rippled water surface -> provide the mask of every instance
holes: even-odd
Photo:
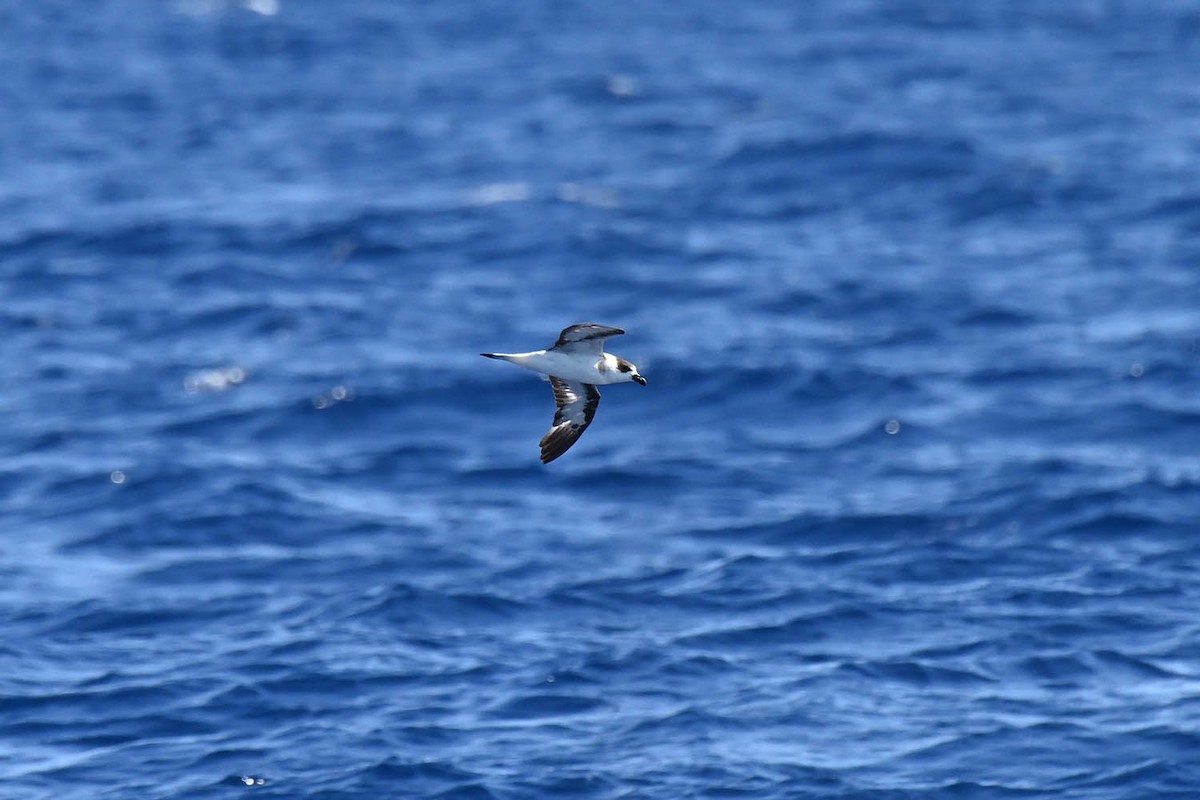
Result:
[[[54,0],[0,10],[0,327],[6,371],[0,414],[0,797],[33,800],[197,798],[1067,798],[1195,798],[1200,783],[1200,13],[1192,2],[856,2],[498,3]],[[536,447],[554,412],[548,384],[478,352],[538,349],[579,320],[625,327],[609,349],[637,363],[650,384],[607,387],[594,425],[564,458],[543,467]]]

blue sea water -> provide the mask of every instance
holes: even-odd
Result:
[[[0,397],[0,799],[185,798],[844,798],[922,800],[1197,798],[1200,781],[1200,6],[1181,0],[879,0],[475,3],[366,0],[49,0],[0,8],[0,324],[6,377]],[[609,349],[637,363],[650,384],[607,387],[594,426],[564,458],[543,467],[536,446],[554,411],[548,384],[477,353],[542,348],[579,320],[625,327]]]

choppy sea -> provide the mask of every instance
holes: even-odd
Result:
[[[1191,0],[943,0],[419,2],[415,0],[48,0],[0,7],[0,768],[3,800],[725,798],[1162,800],[1200,797],[1200,10]],[[565,325],[589,320],[627,329],[608,349],[638,364],[650,384],[606,387],[595,423],[567,455],[543,467],[536,446],[554,411],[548,384],[477,353],[545,348]]]

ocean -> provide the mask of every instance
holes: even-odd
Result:
[[[48,0],[0,9],[0,338],[6,372],[0,399],[0,796],[3,800],[727,798],[878,800],[1157,800],[1200,797],[1200,6],[1189,0],[878,0],[474,3],[407,0]],[[607,386],[593,426],[562,459],[540,465],[537,444],[555,413],[549,384],[478,353],[542,349],[576,321],[623,327],[607,348],[638,365],[649,384]]]

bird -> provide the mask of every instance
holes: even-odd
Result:
[[[547,376],[553,388],[556,410],[552,426],[539,442],[542,463],[547,464],[561,456],[577,441],[592,422],[600,399],[599,385],[633,382],[646,387],[647,381],[632,362],[604,352],[605,339],[626,333],[623,329],[592,323],[577,323],[563,329],[554,345],[547,349],[521,353],[480,353],[484,357],[502,360]]]

